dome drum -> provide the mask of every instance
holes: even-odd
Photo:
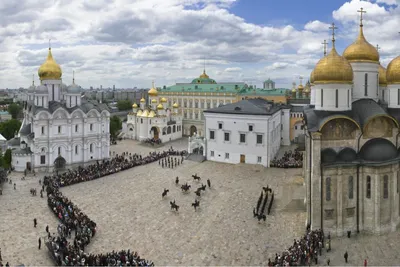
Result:
[[[386,73],[387,84],[400,84],[400,56],[398,56],[390,62],[387,68]]]

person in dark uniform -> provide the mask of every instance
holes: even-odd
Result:
[[[33,221],[34,222],[34,226],[36,229],[37,223],[37,219],[35,217]]]
[[[40,251],[41,247],[41,239],[39,236],[38,243],[38,248]]]
[[[345,262],[348,263],[348,252],[346,251],[344,255]]]
[[[47,225],[45,229],[47,234],[48,232],[49,234],[49,226]]]

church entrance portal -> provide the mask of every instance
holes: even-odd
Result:
[[[153,133],[153,138],[156,140],[160,139],[159,138],[159,132],[157,127],[152,127],[151,130]]]
[[[190,136],[193,136],[195,132],[196,133],[197,133],[197,129],[196,126],[192,125],[190,128]]]
[[[31,162],[27,162],[26,165],[26,169],[27,171],[31,171]]]
[[[65,169],[66,164],[66,160],[61,156],[59,156],[55,159],[54,164],[56,170],[61,170]]]

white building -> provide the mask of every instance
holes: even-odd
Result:
[[[163,143],[182,138],[182,116],[178,114],[179,105],[175,103],[170,107],[166,98],[158,98],[158,92],[153,83],[152,88],[148,91],[149,99],[149,104],[143,97],[140,101],[140,107],[135,102],[132,106],[132,111],[127,116],[127,121],[123,123],[122,137],[124,137],[141,141],[149,139],[161,140]]]
[[[60,67],[52,57],[51,49],[49,48],[47,59],[40,67],[38,73],[40,80],[40,86],[32,85],[28,90],[28,99],[24,104],[24,120],[16,137],[8,142],[9,147],[13,148],[12,153],[12,165],[16,171],[32,170],[41,171],[50,171],[54,169],[61,169],[75,165],[81,165],[99,160],[109,158],[109,128],[110,114],[106,105],[95,102],[86,102],[82,100],[80,87],[75,84],[74,79],[71,86],[64,85],[61,80],[62,72]]]
[[[237,164],[240,163],[261,164],[266,167],[269,167],[271,161],[275,156],[282,144],[289,143],[289,135],[282,132],[289,132],[290,107],[283,105],[278,105],[263,99],[248,99],[204,111],[205,118],[207,151],[206,156],[208,160]]]

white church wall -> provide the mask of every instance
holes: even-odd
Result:
[[[351,97],[352,84],[317,84],[314,86],[315,94],[315,110],[339,111],[350,110],[352,101]]]
[[[17,172],[24,172],[27,166],[27,162],[31,162],[31,155],[23,154],[13,154],[12,157],[12,165]]]
[[[352,93],[352,98],[353,102],[359,99],[368,98],[378,101],[379,97],[378,95],[379,83],[379,75],[378,77],[379,69],[379,64],[370,62],[351,62],[354,77],[353,80],[354,87]],[[367,73],[367,91],[365,88],[366,75]]]
[[[281,130],[282,138],[282,145],[287,146],[291,144],[290,139],[290,109],[283,109],[282,112],[282,132]]]

